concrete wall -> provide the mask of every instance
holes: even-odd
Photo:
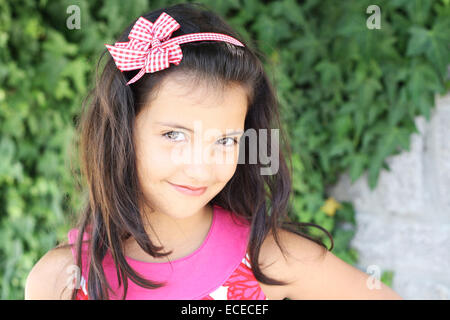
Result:
[[[436,105],[429,124],[423,116],[416,119],[417,127],[421,134],[414,134],[411,138],[410,151],[388,158],[390,172],[383,169],[375,190],[371,191],[367,182],[367,173],[352,185],[348,174],[343,174],[337,184],[328,188],[328,195],[333,196],[339,201],[350,201],[355,205],[357,225],[357,232],[350,245],[359,252],[360,258],[357,267],[366,272],[370,266],[377,266],[382,270],[390,269],[395,271],[392,288],[405,299],[450,299],[450,94],[443,97],[436,97]]]

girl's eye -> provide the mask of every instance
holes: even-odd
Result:
[[[184,133],[177,131],[170,131],[168,132],[163,134],[164,137],[174,142],[183,141],[183,139],[178,139],[172,137],[174,136],[178,136],[178,134],[183,134],[184,136]],[[238,143],[238,139],[236,138],[227,137],[218,141],[226,141],[227,138],[229,142],[230,143],[218,143],[224,146],[230,146],[237,145]]]
[[[178,133],[179,134],[182,134],[182,132],[174,131],[170,131],[168,132],[163,134],[163,136],[169,139],[169,140],[176,141],[181,141],[183,140],[179,140],[171,138],[170,136],[173,136],[175,134],[176,137]]]
[[[228,144],[219,143],[225,146],[230,146],[237,145],[238,143],[238,142],[237,138],[232,138],[229,137],[222,139],[222,141],[226,139],[230,139],[228,140],[232,143]]]

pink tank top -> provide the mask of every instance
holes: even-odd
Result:
[[[214,204],[212,225],[202,245],[195,251],[187,256],[170,262],[156,263],[139,261],[128,257],[125,258],[132,268],[143,276],[157,282],[168,281],[165,286],[155,289],[147,289],[139,286],[129,279],[126,300],[267,300],[251,269],[247,248],[250,232],[249,224],[232,213]],[[110,300],[122,299],[123,285],[119,288],[114,263],[110,252],[108,251],[102,263],[107,280],[114,292],[109,292]],[[77,300],[88,300],[87,285],[89,270],[87,255],[87,243],[83,243],[82,259],[83,263],[80,288],[77,293]],[[69,243],[74,244],[78,231],[75,227],[68,232]],[[72,255],[76,261],[75,246],[72,246]],[[88,239],[86,232],[83,240]]]

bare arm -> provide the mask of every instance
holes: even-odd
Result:
[[[271,239],[269,245],[272,257],[276,259],[278,265],[277,270],[283,275],[283,279],[290,279],[291,283],[285,286],[285,294],[287,298],[294,300],[306,299],[311,300],[340,300],[347,299],[351,300],[394,299],[403,299],[397,293],[380,281],[378,282],[379,288],[372,288],[366,283],[377,281],[376,279],[368,279],[372,276],[365,273],[342,260],[329,251],[324,252],[325,248],[308,239],[284,230],[279,229],[280,238],[282,246],[286,249],[286,260],[283,256],[273,239]]]
[[[70,299],[72,291],[68,285],[73,276],[72,270],[73,272],[74,263],[70,248],[51,249],[34,265],[27,277],[25,288],[25,300],[51,300]]]

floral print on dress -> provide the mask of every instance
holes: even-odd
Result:
[[[238,266],[224,283],[218,288],[200,300],[269,300],[262,291],[260,285],[256,280],[251,269],[248,253],[247,253]],[[82,276],[80,285],[82,290],[78,290],[76,300],[89,300],[86,288],[86,281]]]
[[[202,299],[203,300],[269,300],[262,291],[260,285],[256,280],[251,269],[248,253],[247,253],[239,265],[225,282],[217,289]]]
[[[85,278],[82,275],[81,277],[80,285],[81,287],[81,291],[79,288],[77,291],[76,300],[88,300],[88,298],[86,284]]]

